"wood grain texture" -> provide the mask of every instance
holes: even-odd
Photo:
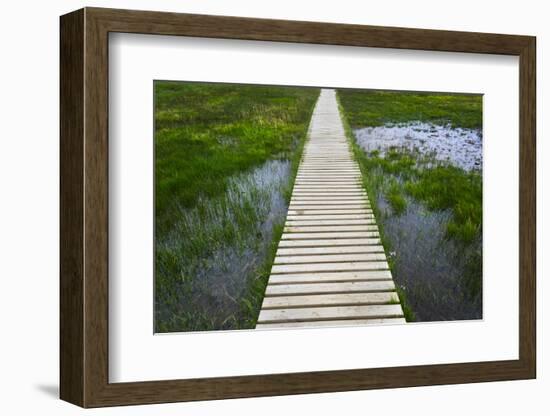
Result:
[[[64,400],[80,405],[84,405],[83,377],[86,371],[83,358],[84,340],[84,316],[83,311],[84,297],[83,276],[84,234],[83,223],[84,219],[83,204],[84,190],[83,175],[84,169],[83,146],[84,116],[83,101],[84,85],[84,12],[80,10],[61,19],[60,26],[60,185],[60,397]]]
[[[288,21],[109,9],[87,8],[61,17],[60,29],[61,41],[60,142],[61,146],[60,213],[60,312],[61,398],[75,404],[88,407],[327,392],[532,378],[536,376],[535,287],[536,210],[535,165],[536,50],[534,37],[524,36]],[[341,45],[513,55],[520,56],[520,250],[520,327],[519,360],[278,374],[113,384],[108,382],[108,165],[108,31],[117,32]],[[320,157],[311,167],[325,168]],[[321,211],[316,214],[338,214],[335,210]],[[305,193],[322,191],[306,188]],[[298,241],[300,247],[308,241]]]

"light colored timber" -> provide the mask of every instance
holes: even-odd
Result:
[[[293,248],[283,248],[279,247],[276,254],[277,257],[292,256],[317,255],[347,254],[368,253],[384,253],[384,249],[382,245],[354,245],[352,246],[341,246],[319,247]]]
[[[311,201],[312,200],[306,201],[302,200],[290,203],[289,209],[295,209],[291,207],[312,205],[309,209],[336,209],[330,206],[343,206],[348,205],[355,206],[361,208],[367,207],[370,203],[369,199],[353,200],[334,200],[330,199],[330,200],[319,201],[315,200]],[[311,208],[314,206],[319,208]]]
[[[298,172],[296,178],[297,179],[311,179],[327,181],[334,180],[338,180],[354,178],[358,180],[361,179],[361,173],[353,171],[343,172],[342,171],[336,172],[326,171],[322,172],[312,171],[306,172]]]
[[[361,207],[360,209],[350,208],[341,209],[323,210],[315,209],[317,210],[307,209],[296,209],[298,210],[293,209],[288,211],[288,215],[348,215],[355,214],[372,213],[372,210]]]
[[[293,201],[305,200],[316,201],[321,201],[344,200],[349,200],[368,201],[368,197],[365,195],[329,195],[321,196],[299,195],[295,195],[291,197]]]
[[[350,306],[298,308],[261,310],[258,320],[259,323],[272,322],[289,322],[304,321],[349,319],[390,318],[404,317],[400,304],[395,305]]]
[[[355,164],[336,162],[332,161],[330,165],[324,164],[319,164],[311,162],[302,162],[302,165],[299,167],[298,172],[306,172],[333,173],[341,171],[346,171],[360,172],[360,168]]]
[[[356,173],[360,173],[360,169],[351,165],[338,165],[332,164],[331,168],[327,166],[323,167],[315,167],[315,165],[302,167],[298,169],[298,174],[303,173],[316,173],[327,174],[350,173],[348,172]]]
[[[318,192],[321,190],[332,190],[330,191],[338,190],[342,191],[346,190],[348,192],[352,190],[355,191],[359,191],[363,189],[360,183],[358,182],[356,183],[351,183],[343,185],[327,184],[296,184],[294,189],[299,190],[297,191],[304,190],[314,190]]]
[[[356,319],[334,320],[309,321],[287,322],[265,323],[260,323],[256,325],[256,329],[267,330],[272,330],[294,328],[321,328],[330,327],[353,326],[384,325],[406,324],[406,320],[403,318],[380,318],[378,319]]]
[[[304,192],[296,191],[292,196],[293,198],[300,197],[311,197],[332,198],[336,198],[340,196],[346,197],[349,196],[360,196],[367,197],[366,193],[362,191],[337,192],[324,191],[310,192]]]
[[[356,231],[352,232],[335,231],[331,232],[303,233],[283,233],[281,240],[313,240],[332,239],[336,240],[340,239],[361,238],[379,238],[379,233],[376,231]]]
[[[333,247],[352,246],[373,245],[380,244],[380,239],[377,237],[358,237],[348,239],[344,238],[340,239],[327,239],[317,238],[301,240],[297,239],[281,240],[279,243],[279,248],[302,247]]]
[[[371,208],[369,203],[357,203],[354,201],[349,201],[356,203],[342,204],[344,203],[332,204],[317,204],[313,205],[300,203],[302,202],[291,203],[289,207],[290,210],[300,210],[321,211],[325,212],[330,210],[339,211],[347,209],[352,210],[367,209]]]
[[[305,307],[340,306],[363,305],[372,305],[376,304],[381,305],[398,302],[398,298],[395,292],[379,292],[375,293],[360,293],[338,294],[308,295],[286,296],[281,296],[267,297],[264,302],[263,309],[277,309],[282,308]]]
[[[298,273],[336,271],[348,271],[371,270],[384,270],[389,269],[387,262],[382,259],[379,261],[356,261],[342,262],[306,264],[273,264],[271,274]]]
[[[311,283],[325,283],[348,282],[373,281],[380,281],[387,280],[391,281],[392,277],[390,270],[372,270],[370,271],[357,271],[335,272],[300,273],[276,275],[271,276],[269,283],[270,287],[274,285],[285,285]]]
[[[334,202],[343,201],[354,201],[357,203],[371,203],[365,196],[342,196],[338,197],[334,196],[324,197],[314,197],[306,196],[300,195],[302,196],[294,196],[290,199],[292,204],[298,204],[301,202],[314,202],[321,203],[324,201],[330,201]]]
[[[329,227],[323,226],[287,226],[283,229],[285,234],[294,233],[315,233],[319,232],[323,233],[330,232],[345,232],[366,231],[368,232],[373,231],[377,231],[378,229],[377,225],[334,225]]]
[[[339,186],[335,185],[323,185],[319,184],[315,185],[310,184],[308,185],[295,185],[294,188],[298,191],[308,191],[312,192],[329,191],[352,192],[357,192],[364,188],[358,183],[354,185],[343,185]]]
[[[347,179],[351,177],[354,178],[361,178],[360,173],[351,171],[345,172],[340,171],[338,172],[310,172],[302,173],[298,172],[296,178],[313,178],[325,180],[336,179]]]
[[[337,192],[332,192],[334,197],[341,196],[347,192],[357,192],[359,188],[352,189],[339,188],[331,189],[320,187],[316,188],[308,187],[306,188],[297,188],[296,194],[293,195],[296,197],[303,197],[308,196],[307,194],[319,193],[319,192],[323,191],[328,194],[330,194],[332,190]],[[366,199],[368,200],[368,196]]]
[[[344,254],[297,255],[287,256],[277,256],[274,261],[274,265],[285,264],[291,265],[295,264],[331,263],[370,261],[386,261],[385,252],[378,252],[376,253],[366,253]]]
[[[324,178],[325,177],[314,176],[302,177],[304,176],[297,177],[294,186],[299,186],[312,185],[317,186],[320,184],[324,184],[328,187],[333,187],[342,185],[348,187],[357,187],[362,189],[362,182],[361,177],[354,174],[355,175],[343,176],[332,176]]]
[[[347,177],[338,177],[340,178],[331,177],[326,179],[317,177],[315,178],[297,178],[294,185],[298,187],[310,185],[316,185],[323,184],[327,186],[338,186],[341,184],[345,186],[356,186],[361,187],[361,181],[360,177],[352,176]]]
[[[367,219],[348,219],[326,220],[293,220],[287,218],[286,225],[293,227],[306,226],[321,226],[356,225],[371,225],[376,224],[375,218]]]
[[[344,129],[333,90],[322,90],[313,114],[307,140],[295,181],[285,225],[268,282],[256,329],[328,326],[384,324],[404,323],[403,313],[388,264],[385,252],[379,237],[378,228],[367,193],[363,187],[361,172],[352,154]]]
[[[362,213],[360,214],[347,214],[325,215],[307,215],[303,214],[301,215],[297,215],[287,216],[287,223],[298,221],[315,221],[338,220],[354,220],[367,219],[374,220],[374,215],[371,213]]]

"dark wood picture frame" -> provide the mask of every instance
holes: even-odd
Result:
[[[91,407],[340,391],[536,378],[536,373],[536,172],[535,166],[536,94],[536,38],[528,36],[506,35],[306,22],[92,8],[86,8],[62,16],[60,20],[60,85],[61,136],[60,197],[60,395],[63,400],[85,407]],[[108,35],[115,32],[288,42],[509,55],[519,56],[520,73],[519,88],[519,155],[520,159],[519,214],[519,359],[515,360],[281,374],[123,383],[109,383],[108,374]]]

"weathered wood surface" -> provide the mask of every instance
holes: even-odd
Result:
[[[359,167],[355,161],[346,137],[333,90],[322,90],[312,117],[308,140],[298,171],[283,232],[272,268],[256,329],[405,323],[403,312],[379,237],[377,224],[366,192],[363,186]]]

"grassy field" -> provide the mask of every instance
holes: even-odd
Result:
[[[454,127],[473,128],[482,128],[482,101],[480,95],[451,94],[439,93],[401,93],[389,91],[373,91],[345,89],[339,91],[340,102],[345,110],[347,119],[352,128],[371,126],[379,126],[389,123],[396,123],[412,121],[430,122],[436,124],[450,124]]]
[[[277,242],[281,233],[292,184],[316,98],[319,93],[319,89],[303,88],[156,81],[155,86],[155,222],[156,227],[155,324],[157,332],[250,328],[254,327]]]
[[[175,204],[187,207],[194,206],[199,196],[213,197],[225,192],[228,177],[260,164],[273,157],[283,158],[294,150],[300,138],[304,137],[314,101],[319,91],[315,89],[219,84],[209,84],[156,81],[155,88],[156,216],[162,222]]]
[[[382,219],[380,224],[382,238],[387,251],[392,251],[392,239],[384,235],[384,222],[408,214],[408,204],[421,205],[431,212],[449,212],[451,217],[443,223],[445,238],[450,240],[452,245],[467,258],[463,280],[460,285],[468,298],[481,300],[481,245],[482,207],[482,177],[480,171],[468,171],[437,161],[430,155],[404,149],[391,149],[383,154],[378,151],[365,152],[356,142],[353,129],[396,123],[419,121],[456,127],[481,129],[482,123],[482,96],[466,95],[406,93],[375,91],[339,90],[338,95],[341,109],[354,152],[363,173],[364,184],[372,200],[377,217]],[[409,306],[404,288],[400,288],[400,295],[404,301],[408,320],[415,320],[414,308]],[[396,253],[397,258],[390,258],[390,263],[398,263],[400,253]],[[378,205],[388,205],[389,211]],[[434,296],[433,292],[423,296]],[[416,256],[421,254],[419,247]],[[408,230],[399,230],[404,234]],[[431,291],[423,288],[426,293]]]

